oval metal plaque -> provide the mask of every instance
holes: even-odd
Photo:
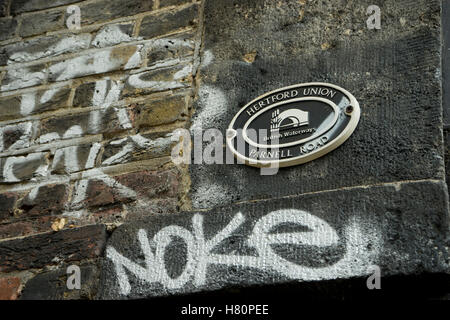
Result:
[[[239,111],[231,122],[227,132],[227,146],[238,159],[251,166],[263,167],[275,164],[281,167],[291,166],[307,162],[322,156],[335,149],[347,140],[354,131],[360,119],[360,107],[354,96],[344,89],[332,84],[322,83],[305,83],[282,88],[265,94],[250,102]]]

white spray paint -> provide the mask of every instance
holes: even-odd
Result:
[[[327,247],[339,245],[339,238],[335,230],[325,221],[304,211],[292,209],[286,209],[272,212],[258,220],[254,226],[253,231],[248,238],[247,244],[257,250],[258,256],[249,256],[216,254],[212,253],[213,249],[230,236],[244,223],[245,219],[241,212],[237,213],[228,225],[209,240],[205,239],[203,231],[203,215],[195,214],[192,219],[193,234],[186,229],[178,226],[168,226],[159,231],[152,240],[153,246],[151,247],[145,230],[139,230],[138,237],[145,260],[145,268],[124,257],[111,246],[107,247],[107,256],[114,264],[121,295],[129,294],[131,288],[125,268],[139,279],[148,283],[159,283],[168,289],[179,289],[192,280],[194,285],[198,287],[206,284],[208,265],[214,264],[252,268],[279,273],[291,279],[301,279],[307,281],[323,279],[330,279],[335,277],[368,272],[366,266],[371,263],[378,255],[378,251],[367,253],[366,246],[370,241],[377,250],[381,240],[376,232],[370,235],[363,235],[358,223],[351,222],[345,229],[344,235],[346,242],[347,251],[342,259],[333,265],[321,268],[314,268],[302,266],[286,260],[274,252],[271,245],[301,245],[319,247]],[[181,275],[175,279],[168,277],[164,259],[164,250],[172,241],[171,236],[181,237],[186,244],[187,250],[187,262]],[[307,232],[281,233],[273,234],[271,232],[275,227],[283,224],[300,225],[308,227],[311,231]]]

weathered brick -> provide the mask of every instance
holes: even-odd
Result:
[[[117,44],[126,42],[134,40],[133,36],[134,23],[120,23],[118,24],[106,25],[99,30],[92,41],[91,45],[95,47],[99,47],[99,48],[116,45]]]
[[[123,195],[119,189],[106,185],[104,181],[99,179],[98,180],[94,178],[94,179],[89,180],[85,199],[83,202],[83,207],[97,207],[110,205],[118,203],[127,203],[135,200],[135,197],[131,196]]]
[[[181,28],[190,27],[194,26],[198,20],[198,4],[193,5],[178,11],[164,13],[155,17],[154,15],[145,17],[142,22],[139,35],[146,38],[151,38],[169,33]]]
[[[61,81],[89,75],[99,74],[119,70],[126,70],[138,67],[142,61],[140,54],[140,52],[143,47],[142,45],[129,45],[96,51],[73,58],[54,63],[49,68],[49,81]]]
[[[3,277],[5,278],[0,278],[0,300],[16,300],[18,297],[21,287],[21,282],[20,278],[16,277]]]
[[[59,261],[69,262],[95,258],[102,254],[106,237],[106,231],[104,225],[93,225],[84,227],[72,229],[65,229],[61,231],[41,234],[25,238],[1,241],[0,244],[0,272],[7,272],[37,268],[41,268],[47,265],[55,264]]]
[[[22,37],[27,37],[45,33],[52,31],[55,31],[64,27],[64,22],[63,18],[64,16],[64,12],[60,10],[52,11],[32,13],[28,15],[22,17],[22,22],[21,26],[19,30],[19,35]]]
[[[80,278],[81,289],[77,290],[69,290],[66,285],[69,276],[67,273],[68,264],[56,270],[38,274],[27,282],[21,295],[20,300],[51,300],[94,299],[97,289],[99,278],[99,271],[95,265],[80,265]]]
[[[54,57],[66,53],[70,53],[80,51],[86,49],[90,46],[91,38],[90,34],[86,33],[82,34],[66,35],[62,36],[54,35],[37,38],[4,46],[0,51],[0,65],[4,65],[13,63],[26,62],[48,57]]]
[[[0,128],[0,152],[4,151],[15,150],[29,147],[32,143],[32,139],[34,139],[36,133],[33,127],[33,122],[23,122],[21,123],[8,125]]]
[[[93,144],[80,144],[78,145],[66,147],[56,150],[52,164],[51,170],[51,174],[67,174],[80,171],[85,169],[89,169],[93,167],[92,165],[88,165],[88,160],[93,148],[95,148]],[[95,157],[95,154],[92,155]],[[95,166],[95,160],[94,163]]]
[[[106,79],[100,81],[94,82],[87,82],[82,84],[78,87],[76,89],[73,102],[73,107],[85,107],[94,106],[98,107],[103,105],[103,97],[111,95],[117,96],[117,100],[120,95],[118,91],[120,91],[122,86],[122,80],[111,80],[108,78],[104,78]],[[113,90],[113,92],[110,91]]]
[[[92,3],[88,3],[79,6],[82,13],[81,20],[82,25],[86,25],[96,23],[100,23],[107,20],[134,15],[140,13],[153,10],[153,0],[129,0],[125,2],[121,0],[102,0]]]
[[[18,182],[25,181],[29,180],[33,178],[46,176],[48,171],[48,153],[31,153],[25,156],[13,156],[9,157],[2,162],[1,166],[2,177],[0,178],[0,182]]]
[[[60,214],[64,211],[64,206],[68,198],[68,185],[64,184],[57,184],[55,185],[49,185],[38,187],[38,190],[31,190],[18,205],[18,206],[21,211],[21,216],[34,216],[55,215]]]
[[[97,111],[75,114],[52,118],[45,119],[41,121],[41,135],[39,139],[40,143],[45,143],[61,139],[68,139],[82,136],[87,134],[108,133],[112,133],[125,130],[120,123],[117,112],[114,108],[108,108],[105,110]],[[92,121],[94,113],[97,113],[99,117],[99,123],[95,123]]]
[[[179,173],[175,171],[165,171],[161,172],[153,171],[143,171],[139,172],[118,175],[113,177],[122,187],[114,186],[109,186],[101,179],[94,178],[89,180],[85,199],[82,201],[83,207],[95,208],[133,202],[137,199],[144,201],[163,198],[172,198],[178,196],[179,186]],[[127,194],[123,192],[123,187],[133,190],[136,194]],[[119,212],[114,209],[113,214]]]
[[[73,107],[88,107],[92,105],[92,100],[94,95],[95,87],[96,89],[96,84],[95,82],[92,82],[88,83],[84,83],[78,87],[76,89],[73,101]]]
[[[18,198],[18,195],[14,193],[2,193],[4,194],[0,194],[0,222],[4,220],[8,220],[9,219],[13,216],[14,212],[15,205]]]
[[[192,65],[178,65],[178,66],[148,71],[131,75],[129,77],[121,94],[122,98],[136,96],[158,92],[188,87],[192,84]]]
[[[28,218],[20,220],[20,214],[18,219],[14,218],[13,220],[8,222],[9,223],[0,224],[0,239],[5,239],[12,238],[29,236],[40,233],[48,232],[52,231],[51,227],[52,223],[57,219],[53,216],[33,217],[32,219]]]
[[[2,82],[1,91],[8,91],[23,88],[29,87],[37,85],[42,84],[46,81],[47,77],[47,70],[45,64],[37,64],[37,65],[21,67],[13,67],[7,70],[7,72]]]
[[[148,66],[156,65],[160,64],[163,65],[170,62],[168,60],[182,59],[189,56],[193,56],[195,47],[195,43],[193,40],[193,33],[184,33],[186,34],[176,35],[171,37],[158,39],[152,41],[149,47],[147,55],[148,62]]]
[[[17,21],[15,18],[7,17],[5,18],[0,18],[0,41],[4,41],[15,36],[17,25]]]
[[[130,136],[124,139],[113,140],[108,142],[105,146],[102,156],[102,164],[104,166],[137,161],[160,157],[169,156],[171,153],[172,148],[176,142],[171,141],[171,133],[164,132],[166,133],[157,133],[145,134],[134,136]]]
[[[172,123],[176,121],[186,120],[188,111],[187,98],[183,95],[173,95],[163,99],[145,102],[145,104],[140,104],[136,106],[134,111],[135,115],[135,127],[142,128]]]
[[[178,196],[180,185],[180,173],[175,170],[168,170],[166,171],[144,171],[125,174],[123,175],[115,176],[116,180],[123,185],[135,191],[138,195],[139,199],[170,198]]]
[[[25,115],[37,114],[43,112],[67,107],[70,90],[69,88],[55,88],[53,89],[46,89],[24,94],[4,97],[0,98],[0,119],[6,120],[9,119],[19,118]]]
[[[21,13],[26,12],[41,10],[69,4],[79,2],[79,0],[54,0],[50,1],[46,0],[13,0],[11,4],[11,14],[16,15]]]

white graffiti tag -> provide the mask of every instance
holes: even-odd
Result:
[[[192,219],[193,233],[183,227],[171,225],[162,229],[151,240],[156,250],[152,250],[146,231],[142,229],[138,231],[138,237],[145,259],[145,267],[139,265],[121,255],[111,246],[107,248],[107,256],[114,264],[121,293],[125,295],[129,293],[131,289],[125,268],[139,279],[149,283],[159,283],[168,289],[178,289],[184,286],[191,279],[196,287],[206,284],[207,266],[213,264],[232,266],[237,266],[267,270],[271,270],[292,279],[308,278],[312,275],[320,275],[320,270],[299,265],[291,262],[276,254],[272,249],[271,245],[303,245],[319,247],[326,247],[338,245],[339,238],[335,230],[325,221],[304,211],[291,209],[273,211],[258,220],[247,240],[247,244],[257,250],[257,256],[230,255],[217,254],[211,253],[222,241],[229,237],[244,223],[245,219],[242,213],[237,213],[228,225],[211,239],[206,240],[203,231],[203,215],[195,214]],[[172,278],[168,275],[164,255],[165,250],[172,240],[172,236],[180,238],[186,243],[187,257],[183,272],[176,278]],[[286,224],[306,226],[310,231],[304,232],[282,233],[270,233],[275,227]]]

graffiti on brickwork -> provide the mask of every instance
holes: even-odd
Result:
[[[125,84],[140,89],[157,85],[168,87],[192,71],[192,65],[187,65],[173,75],[174,79],[166,81],[167,85],[163,81],[153,82],[140,79],[138,74],[125,78],[113,79],[106,77],[96,82],[91,103],[92,109],[89,113],[87,127],[75,124],[67,128],[65,132],[51,132],[45,133],[36,138],[34,133],[38,121],[29,121],[5,126],[0,129],[0,152],[3,152],[30,147],[36,139],[40,144],[53,143],[57,146],[59,141],[83,137],[86,133],[93,134],[102,133],[102,127],[106,115],[113,112],[122,130],[133,129],[133,124],[127,110],[120,101],[120,97]],[[79,145],[69,145],[55,148],[54,155],[52,163],[43,163],[36,167],[32,177],[45,177],[49,178],[57,167],[62,165],[66,174],[81,172],[81,179],[76,182],[71,203],[66,204],[67,214],[73,216],[79,216],[87,213],[83,206],[89,183],[92,179],[99,180],[117,191],[121,195],[135,199],[136,193],[103,172],[102,168],[95,168],[99,165],[98,158],[103,144],[94,141],[90,147],[87,158],[79,159]],[[49,73],[54,81],[64,81],[91,74],[99,74],[115,70],[119,67],[125,70],[137,68],[141,65],[143,59],[141,55],[145,45],[136,45],[132,51],[121,48],[104,49],[73,58],[68,59],[52,65],[44,73]],[[118,163],[133,151],[136,146],[142,148],[157,145],[155,141],[138,134],[133,134],[128,137],[125,144],[121,144],[123,138],[109,143],[122,145],[122,149],[115,154],[101,161],[101,165],[106,166]],[[64,87],[60,86],[51,88],[40,95],[35,92],[24,93],[21,97],[20,114],[25,117],[31,115],[41,104],[48,103]],[[12,156],[5,159],[3,166],[3,181],[8,182],[18,182],[22,180],[15,176],[15,168],[34,162],[43,157],[43,153],[33,153],[26,156]],[[34,80],[29,77],[31,73],[28,67],[11,69],[9,77],[15,79],[8,84],[3,86],[1,90],[10,90],[27,86]],[[15,130],[15,143],[4,143],[6,134]],[[31,191],[30,197],[37,196],[41,185],[45,185],[45,180]],[[73,44],[67,41],[54,47]],[[22,53],[15,53],[15,59],[19,59]],[[119,28],[114,28],[115,32],[121,32]],[[177,64],[180,59],[173,59]],[[179,39],[173,39],[175,43]],[[146,46],[152,46],[151,42]]]

